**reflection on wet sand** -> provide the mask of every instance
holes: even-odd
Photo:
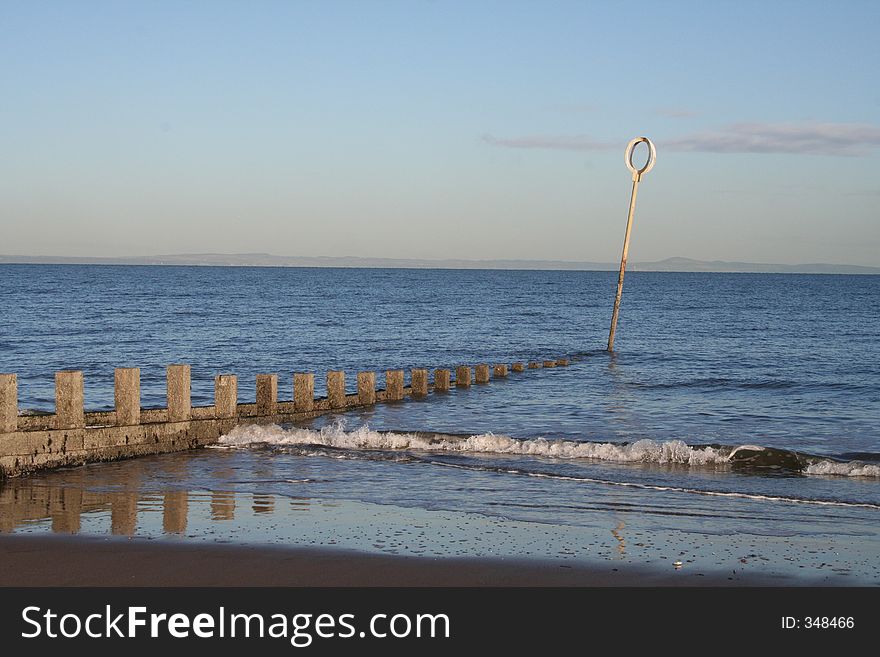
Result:
[[[65,533],[74,534],[79,533],[81,525],[80,519],[83,503],[83,491],[79,489],[57,489],[50,492],[49,498],[52,529],[53,533]]]
[[[184,533],[187,527],[188,499],[188,491],[169,491],[164,494],[163,501],[163,531],[166,533]]]
[[[274,510],[274,495],[264,495],[254,494],[252,497],[252,510],[256,513],[272,513]]]
[[[618,555],[622,558],[626,556],[626,543],[623,531],[626,526],[625,522],[619,519],[617,526],[611,530],[611,533],[618,543],[617,548]]]
[[[126,492],[114,493],[110,493],[111,515],[111,533],[115,535],[133,536],[136,532],[137,526],[138,502],[138,497],[135,492],[127,491]]]
[[[215,491],[211,493],[211,520],[234,520],[235,514],[235,494],[227,491]]]
[[[78,480],[64,482],[68,485],[51,487],[42,482],[25,479],[10,480],[0,484],[0,532],[11,533],[19,529],[39,527],[50,528],[53,533],[76,534],[82,531],[85,517],[93,519],[88,528],[90,533],[110,533],[114,535],[133,536],[137,534],[139,514],[162,513],[162,532],[168,534],[183,534],[194,517],[208,515],[211,521],[234,521],[238,494],[231,491],[213,491],[206,493],[183,490],[167,490],[163,492],[143,491],[135,485],[136,479],[129,478],[123,482],[101,481],[102,485],[118,483],[125,484],[118,490],[101,491],[84,489]],[[251,498],[251,511],[255,514],[268,515],[276,512],[276,496],[271,494],[252,494]],[[296,508],[307,509],[309,504],[308,498],[290,501]],[[198,502],[193,516],[190,507],[193,500]],[[109,515],[109,529],[105,521]]]

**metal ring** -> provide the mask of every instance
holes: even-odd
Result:
[[[633,173],[634,177],[639,177],[650,171],[654,166],[656,158],[656,151],[652,142],[646,137],[643,136],[632,139],[627,146],[625,153],[625,162],[628,169]],[[640,143],[645,143],[648,147],[649,151],[647,163],[641,169],[637,169],[632,162],[632,158],[635,147]]]

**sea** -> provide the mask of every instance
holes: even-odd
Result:
[[[629,565],[679,573],[684,577],[726,574],[730,580],[757,576],[769,583],[880,584],[880,276],[628,272],[614,352],[605,349],[617,272],[399,269],[58,265],[0,265],[0,371],[18,374],[21,413],[53,411],[55,371],[83,370],[87,410],[112,409],[114,367],[141,367],[143,406],[164,406],[166,364],[191,364],[193,405],[211,405],[215,374],[238,374],[240,402],[254,401],[256,374],[278,373],[280,399],[292,399],[292,373],[314,372],[319,396],[328,370],[345,370],[348,389],[355,391],[356,372],[388,370],[430,368],[568,358],[570,366],[531,370],[472,386],[280,426],[238,426],[215,446],[195,451],[63,469],[0,482],[0,530],[124,535],[162,540],[313,546],[413,556],[520,558],[615,569]]]

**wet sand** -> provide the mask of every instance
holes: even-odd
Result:
[[[158,540],[50,535],[0,535],[0,582],[5,586],[349,586],[365,587],[388,586],[464,587],[469,586],[615,586],[746,586],[806,584],[810,582],[761,578],[724,573],[700,574],[673,570],[666,574],[625,564],[602,566],[571,565],[533,560],[489,558],[434,558],[370,554],[338,549],[289,548],[272,546],[197,544]]]

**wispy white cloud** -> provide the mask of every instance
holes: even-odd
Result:
[[[664,146],[670,150],[683,151],[727,153],[779,153],[848,156],[860,156],[868,154],[880,145],[880,128],[869,124],[802,122],[783,123],[738,123],[716,131],[701,132],[665,141]]]
[[[657,140],[658,147],[668,151],[689,152],[803,154],[838,156],[866,156],[880,146],[880,127],[871,124],[810,122],[757,123],[734,124],[715,130],[704,131],[665,140]],[[482,139],[489,144],[502,147],[580,151],[596,151],[618,148],[621,143],[594,139],[585,135],[567,136],[532,136],[505,138],[486,135]]]

